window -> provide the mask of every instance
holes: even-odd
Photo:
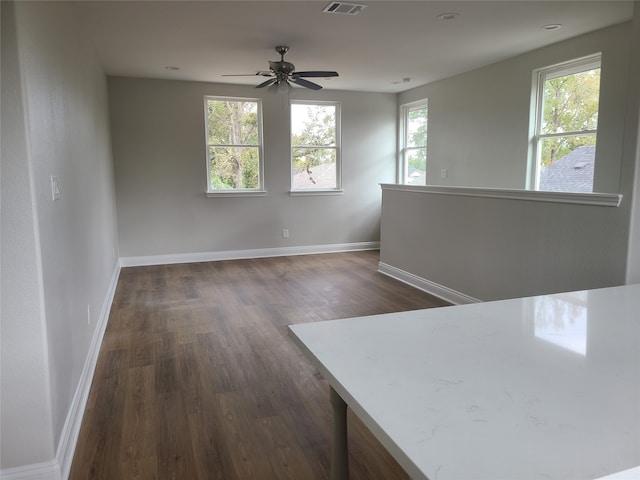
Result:
[[[340,125],[340,104],[333,102],[303,102],[291,101],[291,150],[292,166],[291,177],[292,193],[324,193],[341,192]]]
[[[401,126],[401,133],[400,171],[401,183],[415,185],[426,185],[427,138],[428,110],[428,106],[427,99],[417,102],[401,106],[401,113],[402,117]]]
[[[259,99],[227,98],[206,96],[205,101],[205,110],[207,153],[207,193],[212,195],[221,194],[264,194],[263,169],[261,103]]]
[[[536,190],[570,192],[593,192],[593,187],[600,84],[600,54],[536,71],[535,122],[531,154],[529,187]]]

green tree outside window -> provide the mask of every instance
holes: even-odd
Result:
[[[227,99],[219,99],[208,97],[206,103],[209,182],[209,191],[261,189],[260,168],[260,147],[259,110],[258,101]]]

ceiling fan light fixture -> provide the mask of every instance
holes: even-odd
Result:
[[[285,80],[279,79],[274,79],[273,83],[269,86],[267,90],[270,94],[279,95],[279,94],[283,95],[288,94],[291,89],[293,88],[289,82]]]
[[[288,93],[291,88],[292,88],[290,84],[286,81],[280,81],[276,83],[277,87],[277,93],[282,94]]]

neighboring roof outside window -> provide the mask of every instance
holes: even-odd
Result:
[[[295,171],[293,184],[299,189],[328,188],[335,188],[336,184],[336,164],[333,162],[309,167],[309,171],[306,169],[298,169]]]
[[[422,170],[417,169],[413,167],[409,167],[407,174],[407,181],[406,179],[407,184],[420,185],[426,185],[426,172]]]
[[[556,161],[547,167],[540,173],[540,191],[555,191],[568,192],[589,193],[593,192],[594,162],[595,164],[595,146],[581,146]]]

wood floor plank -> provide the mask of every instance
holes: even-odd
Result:
[[[157,394],[156,407],[156,419],[157,423],[156,430],[157,470],[162,478],[174,480],[197,478],[195,463],[189,428],[184,428],[189,425],[183,397],[179,391],[173,390]],[[124,478],[128,478],[131,472],[125,472]]]
[[[104,479],[267,480],[327,480],[330,466],[332,416],[328,384],[287,336],[288,324],[444,306],[445,302],[378,273],[378,251],[122,268],[71,468],[70,480]],[[350,469],[353,480],[388,480],[409,478],[354,414],[349,414]]]
[[[140,479],[149,478],[155,474],[156,448],[157,428],[155,410],[155,377],[154,366],[148,365],[143,367],[137,367],[129,369],[127,384],[127,393],[123,415],[127,421],[123,423],[120,452],[120,459],[122,471],[129,472],[131,479]]]

